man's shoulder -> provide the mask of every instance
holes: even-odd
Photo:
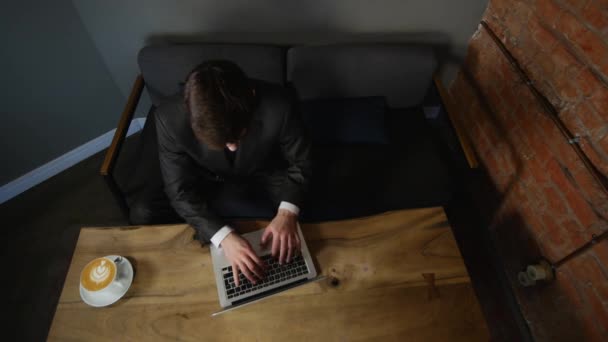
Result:
[[[189,122],[189,117],[187,109],[182,96],[179,94],[168,98],[159,105],[154,112],[154,116],[158,132],[159,128],[164,134],[170,136],[177,141],[187,141],[192,134]]]
[[[167,98],[156,108],[155,113],[156,117],[164,122],[168,123],[173,122],[177,120],[183,120],[187,116],[187,112],[183,97],[180,93],[175,95]]]

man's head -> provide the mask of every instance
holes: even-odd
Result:
[[[254,91],[245,73],[233,62],[222,60],[206,61],[195,68],[188,76],[185,87],[185,102],[190,114],[190,121],[194,134],[198,139],[214,149],[222,149],[226,146],[232,150],[236,150],[237,144],[245,133],[250,123],[254,104]]]

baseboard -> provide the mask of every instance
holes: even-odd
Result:
[[[109,146],[116,130],[114,129],[94,139],[39,167],[12,181],[0,187],[0,204],[5,202],[33,187],[65,170]],[[143,129],[145,122],[145,118],[132,119],[127,135],[127,137]]]

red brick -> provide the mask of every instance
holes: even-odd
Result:
[[[552,49],[558,42],[556,38],[552,32],[546,27],[538,23],[538,17],[532,17],[528,23],[528,27],[529,31],[533,38],[541,48],[542,52],[550,52]]]
[[[481,126],[487,137],[489,142],[489,147],[492,149],[496,149],[503,141],[503,137],[499,136],[499,135],[493,123],[489,121],[485,121],[482,126]]]
[[[552,145],[556,157],[560,160],[561,164],[565,166],[570,170],[574,168],[578,165],[583,165],[581,159],[578,154],[574,149],[574,145],[569,143],[566,139],[568,139],[560,132],[557,130],[552,138],[554,142]],[[583,142],[583,139],[579,140]]]
[[[606,78],[608,78],[608,61],[607,61],[603,63],[603,65],[598,66],[600,73]]]
[[[554,89],[553,85],[548,78],[542,82],[538,88],[545,96],[548,100],[556,109],[558,111],[565,107],[567,103],[562,101]]]
[[[604,88],[600,88],[595,91],[591,96],[590,100],[597,113],[601,116],[603,121],[608,121],[608,91]]]
[[[592,250],[599,262],[602,266],[605,272],[608,272],[608,240],[603,240],[595,244],[592,248]]]
[[[520,162],[518,157],[516,151],[514,151],[511,145],[503,144],[502,149],[501,147],[504,163],[505,163],[503,171],[507,173],[511,177],[514,175],[517,167]]]
[[[541,136],[534,136],[532,137],[528,136],[530,141],[531,145],[530,145],[532,149],[536,159],[542,164],[549,160],[553,154]]]
[[[483,90],[485,91],[487,99],[491,108],[495,109],[499,107],[502,101],[502,98],[496,88],[492,87],[487,87],[487,88]]]
[[[486,20],[491,19],[487,17],[490,13],[491,14],[499,18],[501,18],[505,16],[508,11],[509,11],[510,7],[509,1],[497,1],[493,0],[495,1],[490,1],[487,9],[484,15],[485,17],[486,15]]]
[[[540,244],[546,252],[545,256],[553,262],[559,260],[568,254],[572,249],[567,233],[557,222],[554,218],[554,212],[549,214],[543,214],[541,217],[546,232],[539,242]]]
[[[604,328],[599,326],[598,325],[592,313],[587,311],[583,311],[582,319],[582,328],[584,333],[586,337],[585,342],[605,342],[608,337],[605,333]]]
[[[608,59],[608,46],[603,42],[601,38],[594,33],[588,30],[586,30],[578,37],[574,39],[576,44],[582,51],[588,59],[596,65],[600,66],[604,65],[606,57]]]
[[[588,242],[591,238],[591,234],[586,234],[588,233],[584,226],[577,220],[569,217],[567,217],[563,220],[559,222],[560,225],[564,230],[568,232],[580,234],[584,239],[583,243],[584,243]]]
[[[582,35],[587,29],[582,22],[577,19],[573,14],[568,11],[563,11],[563,12],[559,20],[555,24],[555,28],[569,39],[574,40],[580,39]]]
[[[539,118],[535,123],[538,127],[539,132],[541,132],[540,138],[548,142],[552,155],[557,156],[562,163],[568,167],[570,167],[572,163],[579,163],[580,160],[574,151],[572,146],[568,143],[568,139],[560,130],[554,120],[550,118],[550,114],[546,114],[543,118]]]
[[[605,217],[608,216],[608,197],[602,189],[601,185],[598,182],[589,172],[586,168],[580,166],[580,168],[572,171],[573,176],[577,183],[578,189],[582,191],[585,197],[601,215]]]
[[[578,290],[574,284],[576,281],[573,277],[567,264],[557,269],[555,273],[556,284],[568,299],[570,303],[572,303],[575,308],[579,310],[584,308],[584,303],[581,294]]]
[[[565,244],[564,235],[565,235],[563,230],[555,218],[554,213],[550,212],[541,216],[541,220],[545,228],[546,233],[547,233],[550,240],[552,240],[555,244],[560,246]]]
[[[551,187],[547,187],[543,189],[548,203],[549,207],[554,214],[558,215],[563,214],[567,212],[567,207],[564,200],[561,195],[558,191]]]
[[[540,213],[545,211],[547,207],[547,202],[544,194],[538,186],[534,183],[530,183],[525,185],[527,191],[526,192],[529,198],[529,202],[531,206],[536,209]]]
[[[577,65],[579,64],[575,57],[573,56],[571,52],[566,49],[561,43],[555,46],[550,55],[554,62],[558,72],[562,72],[572,65]]]
[[[576,112],[575,108],[570,107],[562,111],[558,114],[560,119],[572,134],[577,135],[581,135],[585,132],[587,132],[587,130]]]
[[[564,195],[569,206],[574,214],[584,227],[589,227],[599,219],[592,209],[589,203],[587,203],[580,193],[575,189],[573,185],[566,176],[563,170],[563,166],[559,165],[557,161],[553,160],[548,164],[548,172],[551,176],[551,178],[554,183],[561,191]]]
[[[605,302],[608,301],[608,278],[596,260],[591,253],[586,253],[575,258],[570,261],[573,274],[586,288],[590,288],[598,295],[598,299]]]
[[[564,166],[559,163],[556,159],[551,159],[547,164],[546,172],[548,173],[555,186],[559,189],[563,191],[572,187],[564,172]]]
[[[539,58],[538,56],[542,56],[544,52],[543,49],[543,45],[538,43],[534,38],[533,33],[535,28],[530,28],[530,24],[535,22],[532,18],[526,28],[517,35],[513,35],[512,41],[517,41],[513,48],[509,48],[509,49],[515,57],[522,68],[523,67],[524,71],[531,69],[531,66],[538,64]]]
[[[510,1],[510,9],[505,16],[504,19],[505,24],[509,27],[510,34],[514,37],[518,37],[522,31],[526,29],[527,22],[533,13],[529,5],[521,1]]]
[[[514,93],[510,87],[504,87],[500,95],[503,99],[503,103],[504,105],[499,112],[500,117],[502,121],[504,128],[508,131],[514,130],[518,125],[515,112],[523,109],[515,107],[517,108],[513,109],[513,107],[515,102],[509,100],[509,98],[514,98]]]
[[[540,222],[539,218],[538,213],[529,202],[527,198],[527,193],[521,195],[517,204],[520,212],[523,218],[527,225],[533,232],[538,241],[542,235],[546,233],[544,225]]]
[[[531,158],[525,165],[525,170],[531,173],[534,178],[538,184],[542,186],[546,185],[546,184],[549,179],[548,175],[544,166],[535,158]]]
[[[590,70],[586,68],[582,69],[576,79],[576,83],[584,96],[589,96],[594,92],[599,89],[606,89],[599,81],[595,75],[589,71]]]
[[[588,132],[590,133],[602,127],[606,124],[606,121],[601,120],[599,116],[596,113],[595,109],[586,102],[582,102],[576,107],[577,113],[579,117],[587,129]]]
[[[520,80],[519,76],[508,61],[503,58],[499,58],[496,62],[496,66],[497,72],[501,79],[503,81],[512,88],[515,87]]]
[[[585,6],[589,0],[561,0],[575,10],[579,10],[585,7]]]
[[[562,11],[560,7],[552,0],[536,0],[536,12],[542,19],[544,21],[549,24],[553,24],[560,15]]]
[[[602,120],[593,107],[586,103],[581,105],[582,109],[579,113],[579,117],[587,129],[590,134],[593,135],[593,132],[598,130],[605,126],[608,120]]]
[[[584,295],[586,299],[591,310],[592,315],[596,323],[604,335],[608,333],[608,306],[604,305],[599,297],[592,287],[584,287]]]
[[[571,78],[564,74],[558,72],[558,76],[555,77],[554,86],[556,91],[559,95],[562,100],[571,102],[575,102],[579,95],[578,89],[573,83]]]
[[[541,252],[544,258],[545,258],[550,262],[554,263],[558,261],[568,254],[564,254],[563,248],[554,244],[548,240],[549,233],[545,233],[543,236],[539,237],[539,244]]]
[[[598,137],[597,145],[601,148],[603,153],[606,155],[608,155],[608,134],[605,134],[603,137],[599,138]],[[608,176],[608,173],[607,174]]]
[[[597,222],[598,218],[594,211],[589,203],[585,201],[581,194],[576,191],[572,188],[568,188],[564,193],[569,205],[577,219],[579,220],[584,227],[589,227]]]
[[[490,174],[494,174],[498,172],[497,170],[499,169],[496,155],[491,154],[487,153],[489,154],[484,154],[483,159],[486,168]]]
[[[592,1],[587,4],[587,5],[582,11],[581,13],[584,19],[593,27],[598,30],[605,30],[608,26],[608,17],[607,13],[602,11],[600,7]]]
[[[589,140],[585,138],[580,140],[582,141],[579,144],[585,155],[597,169],[600,173],[604,175],[608,175],[608,159],[605,155],[601,155],[602,151],[600,151],[601,147],[597,144],[592,144]]]
[[[525,169],[527,161],[533,159],[533,154],[528,144],[526,139],[521,130],[515,123],[514,126],[510,131],[510,138],[512,142],[517,157],[520,161],[522,168]],[[516,121],[513,115],[511,115],[511,122]]]
[[[570,245],[574,249],[579,248],[585,244],[591,239],[591,233],[581,230],[581,225],[575,220],[568,218],[563,221],[560,224],[564,230],[564,238],[568,240]]]
[[[541,128],[539,128],[543,134],[543,138],[550,142],[549,148],[551,149],[554,156],[558,157],[562,164],[570,168],[573,164],[580,163],[580,159],[574,150],[572,145],[568,143],[568,137],[562,133],[553,120],[548,118],[545,120],[538,120],[537,125]]]
[[[535,62],[539,67],[540,75],[533,75],[532,79],[538,83],[538,80],[542,80],[546,77],[553,75],[556,71],[555,63],[554,62],[551,58],[545,58],[539,58],[535,60]]]

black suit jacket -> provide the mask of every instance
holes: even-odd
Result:
[[[213,150],[196,139],[190,125],[189,115],[182,95],[178,95],[158,107],[155,114],[161,171],[163,176],[165,191],[178,214],[197,230],[202,238],[208,241],[226,223],[209,208],[201,181],[207,179],[245,180],[256,175],[267,173],[283,168],[287,170],[287,179],[281,188],[281,200],[300,206],[310,178],[311,168],[309,156],[310,152],[310,142],[303,130],[300,117],[294,107],[294,102],[286,89],[279,86],[261,82],[254,82],[257,102],[250,127],[240,143],[233,164],[228,160],[224,151]]]

